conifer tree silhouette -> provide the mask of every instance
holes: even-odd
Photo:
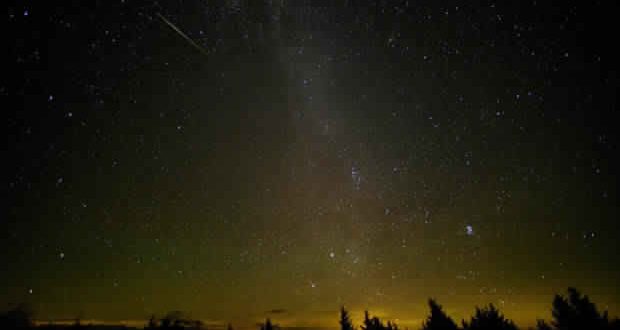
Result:
[[[260,329],[263,330],[274,330],[274,327],[269,318],[267,318],[264,324],[261,325]]]
[[[437,303],[434,299],[429,299],[428,304],[430,308],[430,314],[427,319],[423,322],[422,329],[425,330],[457,330],[458,328],[457,324],[442,310],[442,306]]]
[[[598,311],[595,304],[590,301],[587,295],[582,295],[576,288],[568,287],[568,297],[564,297],[556,294],[553,300],[552,307],[552,314],[553,320],[551,323],[554,329],[559,330],[587,329],[596,330],[608,329],[610,325],[606,311],[601,315]]]
[[[363,324],[361,327],[362,330],[398,330],[398,328],[396,324],[392,322],[387,322],[389,323],[385,326],[377,316],[370,318],[369,315],[368,311],[365,311],[365,314]]]
[[[385,330],[385,327],[379,318],[375,316],[371,319],[373,327],[371,327],[375,330]]]
[[[398,327],[396,323],[392,321],[388,321],[385,329],[388,330],[398,330]]]
[[[369,316],[369,312],[366,310],[364,313],[364,318],[363,325],[361,325],[361,329],[364,330],[374,330],[372,321]]]
[[[541,319],[537,320],[536,330],[552,330],[552,327],[543,320],[539,320]]]
[[[344,306],[341,307],[340,316],[340,321],[339,321],[341,328],[341,330],[355,330],[355,328],[352,323],[350,316],[348,312],[345,308]]]
[[[489,304],[489,306],[485,308],[476,308],[476,312],[469,323],[463,321],[463,329],[468,330],[517,330],[517,328],[512,321],[505,318],[493,304]]]

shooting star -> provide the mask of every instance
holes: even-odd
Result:
[[[163,16],[161,14],[157,13],[156,15],[173,30],[177,33],[191,45],[200,52],[204,55],[209,55],[209,52],[195,42],[189,37],[181,30],[175,25]]]

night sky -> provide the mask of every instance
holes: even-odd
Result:
[[[617,173],[617,91],[616,10],[604,1],[294,1],[192,0],[158,1],[10,1],[2,15],[4,55],[0,80],[0,97],[5,126],[2,193],[6,201],[0,224],[1,309],[25,302],[34,308],[38,320],[84,319],[117,322],[130,319],[145,323],[149,316],[179,309],[213,327],[230,322],[237,328],[251,328],[266,316],[286,327],[337,327],[339,306],[348,306],[358,324],[364,310],[416,330],[427,313],[426,299],[434,296],[456,320],[471,316],[475,306],[492,303],[519,325],[532,324],[536,318],[550,318],[552,296],[574,285],[612,315],[620,314],[620,277]]]

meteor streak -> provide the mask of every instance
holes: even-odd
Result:
[[[177,33],[191,45],[200,52],[204,55],[209,55],[208,51],[196,43],[181,30],[175,25],[163,16],[161,14],[157,13],[156,15],[173,30]]]

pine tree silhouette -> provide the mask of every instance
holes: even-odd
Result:
[[[340,316],[340,321],[339,321],[341,328],[341,330],[355,330],[355,328],[352,323],[350,316],[348,312],[345,308],[344,306],[341,307]]]
[[[369,318],[369,312],[366,310],[364,313],[364,317],[363,324],[359,327],[363,330],[371,330],[372,326],[371,322]]]
[[[375,316],[375,317],[370,318],[369,315],[368,311],[365,311],[365,314],[363,324],[361,327],[362,330],[398,330],[398,326],[393,322],[389,322],[385,326],[379,318]]]
[[[429,299],[428,304],[430,308],[430,314],[427,319],[423,322],[422,329],[425,330],[457,330],[458,328],[457,324],[442,310],[442,306],[437,303],[434,299]]]
[[[263,330],[274,330],[274,327],[269,318],[267,318],[264,324],[262,324],[260,329]]]
[[[469,323],[462,321],[464,330],[517,330],[517,328],[512,321],[505,318],[493,304],[489,304],[488,308],[476,308],[476,312]]]
[[[398,330],[398,327],[396,323],[392,321],[389,321],[388,320],[387,325],[385,329],[388,330]]]
[[[552,314],[553,320],[551,323],[556,330],[563,330],[586,329],[597,330],[608,329],[611,325],[608,320],[607,311],[601,315],[598,311],[595,304],[590,301],[587,295],[582,296],[576,288],[568,287],[568,298],[559,295],[555,295],[552,305]]]
[[[536,330],[552,330],[552,327],[543,320],[537,320]]]

